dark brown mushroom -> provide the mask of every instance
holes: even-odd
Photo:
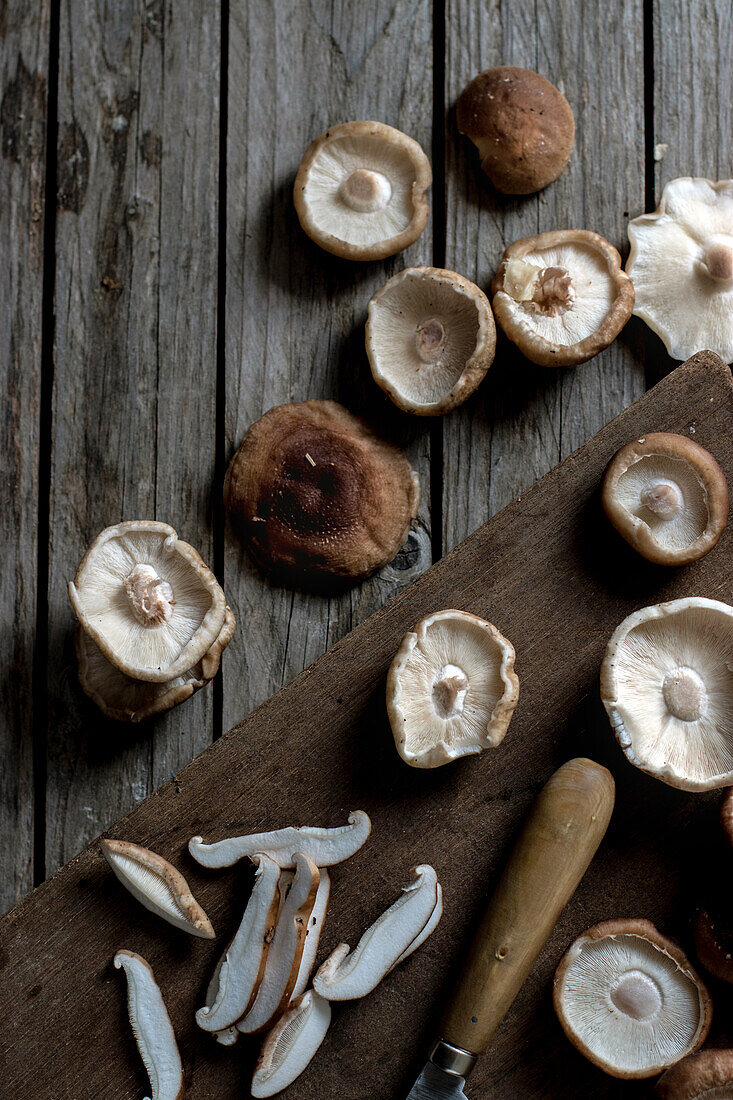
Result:
[[[500,66],[480,73],[465,88],[457,103],[457,123],[459,131],[469,137],[476,146],[481,157],[481,167],[498,191],[509,194],[528,194],[541,190],[560,176],[569,161],[574,141],[574,116],[568,101],[552,83],[536,72],[513,66]]]
[[[703,1051],[690,1055],[665,1072],[658,1082],[655,1091],[660,1100],[728,1100],[733,1096],[733,1050],[716,1050]]]
[[[393,560],[405,540],[419,504],[419,481],[400,448],[378,437],[368,424],[334,401],[309,401],[274,407],[251,426],[228,468],[223,497],[245,544],[258,565],[275,579],[311,588],[333,587],[335,582],[354,582]]]
[[[700,911],[695,925],[694,938],[696,953],[701,964],[713,976],[723,981],[733,983],[733,929],[730,922],[721,918],[718,905]]]

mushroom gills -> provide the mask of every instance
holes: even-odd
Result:
[[[255,1098],[272,1096],[288,1087],[305,1070],[325,1038],[331,1019],[331,1005],[312,989],[294,1002],[266,1037],[255,1068],[250,1094]]]
[[[257,865],[254,886],[239,927],[224,957],[217,966],[218,982],[214,999],[196,1012],[196,1021],[203,1030],[210,1032],[221,1032],[233,1024],[247,1011],[253,1002],[263,977],[280,899],[279,887],[280,867],[265,855],[259,855],[255,857]],[[211,999],[207,992],[207,1003]]]
[[[308,929],[308,922],[314,907],[319,883],[319,872],[314,863],[301,853],[295,853],[295,875],[282,903],[259,986],[250,1008],[237,1022],[237,1030],[249,1034],[263,1030],[288,1006],[298,977]]]
[[[313,984],[317,993],[329,1000],[346,1000],[360,998],[370,993],[396,964],[411,953],[410,949],[431,920],[439,903],[437,875],[430,865],[421,865],[414,869],[415,878],[403,891],[401,897],[366,930],[352,953],[346,944],[339,945],[317,971]]]
[[[341,862],[355,854],[368,839],[371,829],[371,822],[365,811],[357,810],[350,813],[347,825],[331,829],[316,827],[290,827],[275,831],[228,838],[211,844],[205,844],[202,837],[196,836],[189,841],[189,852],[203,866],[217,869],[229,866],[246,857],[251,857],[258,853],[265,853],[283,869],[292,869],[295,865],[295,854],[299,852],[307,856],[319,867],[327,867]]]
[[[197,937],[209,939],[214,938],[214,930],[205,912],[195,899],[186,881],[178,870],[160,856],[136,844],[117,840],[101,840],[102,852],[117,878],[144,907],[174,926],[182,929]]]
[[[123,969],[127,978],[129,1018],[139,1051],[150,1081],[151,1097],[145,1100],[180,1100],[184,1092],[183,1069],[174,1033],[166,1007],[150,966],[142,957],[133,952],[123,949],[114,956],[114,964],[117,969]]]
[[[700,537],[705,530],[708,521],[707,498],[705,488],[691,464],[668,455],[648,455],[631,464],[618,478],[616,489],[618,501],[628,512],[646,525],[657,542],[672,549],[683,549]]]

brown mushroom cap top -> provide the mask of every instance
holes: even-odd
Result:
[[[509,194],[528,194],[541,190],[560,176],[567,164],[572,150],[575,130],[573,112],[567,100],[551,82],[536,72],[513,66],[500,66],[480,73],[465,88],[457,102],[457,123],[459,131],[469,137],[478,148],[482,168],[498,191]]]
[[[714,897],[713,904],[707,909],[701,909],[695,924],[694,935],[695,948],[699,961],[706,970],[721,981],[733,983],[733,918],[728,917],[729,907],[726,896],[725,901]]]
[[[657,1084],[655,1091],[660,1100],[730,1100],[733,1096],[733,1050],[715,1050],[700,1051],[687,1057],[665,1072]]]
[[[725,475],[712,455],[688,437],[672,433],[650,433],[623,446],[610,462],[603,479],[601,500],[609,520],[626,541],[647,559],[657,564],[677,566],[695,561],[707,554],[718,542],[727,524],[729,496]]]
[[[337,578],[352,581],[363,578],[393,559],[407,536],[411,520],[418,514],[419,482],[402,451],[393,444],[379,438],[365,422],[334,401],[312,401],[276,406],[251,426],[229,466],[224,485],[225,507],[231,512],[246,545],[261,568],[279,579],[320,586]]]

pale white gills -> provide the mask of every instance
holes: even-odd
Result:
[[[355,950],[351,953],[348,945],[340,944],[317,970],[313,985],[317,993],[331,1001],[360,998],[371,992],[402,957],[406,957],[410,947],[429,922],[438,902],[438,883],[435,871],[430,865],[421,865],[414,869],[414,881],[404,888],[401,896],[362,936]]]
[[[350,813],[347,825],[334,828],[309,827],[291,827],[275,831],[228,838],[211,844],[205,844],[202,837],[196,836],[189,841],[189,852],[203,866],[217,869],[229,866],[246,857],[251,857],[258,853],[265,853],[283,868],[293,868],[295,864],[295,853],[299,852],[305,855],[319,867],[327,867],[341,862],[355,854],[368,839],[371,829],[370,819],[364,811],[358,810]]]
[[[251,1095],[256,1098],[272,1096],[287,1088],[305,1070],[317,1051],[326,1035],[331,1019],[331,1005],[314,991],[310,990],[293,1002],[266,1037],[256,1065],[251,1087]]]
[[[154,521],[128,521],[106,529],[93,541],[67,590],[79,623],[109,661],[131,678],[153,682],[168,682],[192,669],[214,644],[224,624],[227,609],[224,593],[196,551],[178,538],[173,527]]]
[[[145,1100],[180,1100],[184,1092],[183,1069],[172,1025],[159,988],[156,983],[152,969],[142,957],[130,951],[122,949],[114,956],[114,966],[124,970],[127,978],[129,1018],[139,1051],[150,1081],[151,1097]]]
[[[506,732],[519,695],[519,682],[514,670],[515,651],[510,642],[491,624],[466,612],[445,609],[424,619],[403,640],[388,672],[386,699],[388,712],[397,751],[406,763],[418,768],[432,768],[500,744]]]
[[[330,877],[328,872],[324,867],[320,872],[318,888],[312,911],[308,920],[306,938],[297,978],[291,997],[291,1002],[300,997],[307,988],[316,959],[319,943],[325,922],[330,893]]]
[[[309,919],[315,903],[319,882],[319,870],[313,862],[300,852],[294,855],[295,875],[282,904],[268,953],[264,972],[251,1008],[237,1023],[238,1031],[249,1034],[260,1031],[270,1026],[273,1020],[287,1008],[296,982],[305,945]]]
[[[195,1020],[204,1031],[220,1032],[236,1022],[248,1009],[253,1001],[265,970],[266,960],[278,911],[280,867],[265,855],[254,856],[256,867],[254,886],[240,925],[219,967],[218,986],[214,1000],[197,1011]]]
[[[712,1012],[708,994],[683,955],[644,921],[609,921],[577,939],[558,968],[554,992],[555,1007],[565,1032],[582,1053],[609,1074],[619,1077],[640,1078],[656,1075],[701,1045],[709,1026]],[[622,931],[625,926],[649,927],[649,935]]]
[[[424,927],[421,931],[395,962],[393,968],[403,962],[419,948],[430,937],[437,927],[443,915],[443,894],[441,885],[438,882],[437,889],[437,899],[435,907],[430,917]]]
[[[601,671],[601,696],[618,742],[631,763],[671,785],[691,792],[733,784],[733,607],[704,597],[690,597],[638,610],[622,622],[609,641]]]
[[[176,927],[184,930],[197,937],[210,939],[215,937],[214,930],[205,912],[194,897],[184,877],[167,861],[155,853],[139,845],[126,841],[107,839],[100,842],[102,852],[118,879],[143,906]]]
[[[657,211],[632,219],[628,228],[631,248],[626,270],[633,280],[636,293],[635,313],[661,338],[672,358],[683,361],[701,349],[711,349],[729,363],[733,360],[733,180],[711,181],[706,179],[680,178],[667,182]]]
[[[648,527],[654,540],[664,546],[674,550],[682,549],[698,539],[705,529],[708,517],[705,488],[692,466],[683,460],[667,455],[649,455],[632,464],[618,480],[617,491],[620,504],[631,514]]]

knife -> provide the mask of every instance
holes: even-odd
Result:
[[[554,773],[537,797],[490,902],[442,1018],[438,1040],[433,1044],[426,1064],[406,1100],[467,1100],[463,1085],[514,1000],[564,908],[575,891],[606,831],[614,805],[614,782],[609,770],[588,759],[576,758],[566,763]]]

